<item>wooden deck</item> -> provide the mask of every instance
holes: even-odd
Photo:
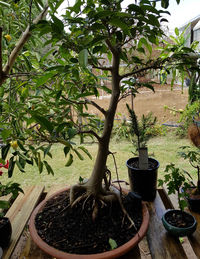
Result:
[[[133,249],[127,254],[119,258],[122,259],[164,259],[172,258],[175,259],[195,259],[200,258],[200,214],[192,213],[196,218],[199,224],[195,233],[190,237],[185,237],[180,240],[179,239],[169,235],[165,230],[161,222],[161,218],[165,210],[171,208],[177,208],[177,199],[173,196],[167,197],[165,190],[161,189],[157,191],[157,195],[155,201],[146,203],[148,207],[150,215],[150,219],[148,231],[146,237]],[[10,218],[13,230],[11,242],[8,248],[3,252],[3,259],[53,259],[51,257],[40,250],[31,240],[27,226],[29,218],[33,210],[39,201],[50,195],[61,188],[61,186],[55,186],[46,193],[43,186],[31,186],[25,190],[25,193],[19,195],[7,213],[6,216]]]

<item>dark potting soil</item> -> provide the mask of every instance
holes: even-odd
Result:
[[[148,160],[148,169],[153,169],[157,167],[157,162],[155,161]],[[139,169],[139,159],[132,161],[131,162],[129,165],[130,167]]]
[[[166,215],[166,221],[170,224],[176,227],[185,228],[192,226],[194,223],[192,216],[186,213],[182,213],[181,211],[176,211],[176,214],[175,212],[169,213]]]
[[[104,252],[111,249],[109,242],[110,238],[116,241],[117,246],[121,246],[135,236],[142,223],[142,210],[138,206],[134,206],[123,196],[123,204],[130,216],[133,220],[136,227],[130,227],[130,222],[123,213],[118,202],[114,202],[106,206],[99,205],[98,215],[94,222],[92,219],[92,209],[93,199],[88,199],[85,203],[81,202],[77,203],[72,209],[69,205],[69,191],[64,192],[55,196],[47,202],[45,206],[40,213],[36,216],[35,224],[39,235],[45,242],[59,250],[61,250],[69,253],[84,254],[91,254]]]

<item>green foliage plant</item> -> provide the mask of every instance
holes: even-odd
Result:
[[[147,143],[150,138],[153,135],[149,134],[149,130],[155,126],[157,119],[155,116],[154,119],[151,112],[147,116],[143,115],[140,121],[138,119],[136,115],[134,110],[130,108],[128,104],[127,103],[127,108],[129,112],[131,121],[130,126],[130,130],[132,137],[136,136],[136,141],[132,140],[133,144],[136,144],[136,150],[138,151],[139,155],[139,168],[142,169],[147,169],[148,167],[148,154]]]
[[[193,41],[190,46],[191,47],[186,47],[186,43],[189,37],[190,37],[190,33],[188,33],[188,29],[190,28],[190,24],[188,24],[181,33],[178,28],[175,28],[175,36],[170,35],[169,37],[170,41],[163,40],[163,47],[158,47],[162,52],[161,57],[165,58],[169,57],[173,54],[176,58],[173,64],[172,63],[168,66],[165,67],[165,72],[167,76],[171,70],[172,75],[171,86],[172,89],[176,79],[179,78],[182,83],[182,87],[183,89],[185,79],[188,78],[190,83],[189,84],[188,92],[189,96],[189,103],[192,103],[200,98],[200,75],[199,56],[198,49],[199,41]],[[185,61],[183,62],[183,54],[185,57]]]
[[[175,164],[171,163],[166,166],[165,171],[164,179],[158,179],[158,186],[163,186],[165,183],[166,187],[167,185],[168,195],[172,194],[176,194],[177,195],[179,208],[183,211],[186,206],[187,208],[187,203],[185,199],[184,198],[186,195],[186,189],[190,186],[188,177],[187,179],[186,176],[186,174],[179,168],[175,167]],[[180,189],[182,186],[182,192]]]

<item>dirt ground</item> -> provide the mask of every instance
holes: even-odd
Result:
[[[155,92],[145,88],[141,89],[133,101],[134,109],[138,117],[148,114],[151,111],[157,118],[160,123],[174,122],[178,122],[179,117],[177,114],[175,117],[172,111],[163,107],[167,106],[176,109],[184,109],[188,102],[188,89],[184,88],[182,92],[181,86],[175,86],[172,91],[170,85],[155,85]],[[126,104],[127,102],[131,107],[131,98],[130,96],[125,99],[121,100],[118,105],[117,113],[116,114],[116,118],[121,119],[125,117],[128,119],[129,116],[127,111]],[[97,99],[94,101],[105,108],[108,108],[109,102],[110,97],[105,95]],[[94,114],[100,115],[99,111],[95,107],[90,107],[90,111]]]

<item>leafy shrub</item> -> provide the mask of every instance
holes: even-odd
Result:
[[[176,133],[177,133],[178,136],[183,137],[187,135],[188,128],[193,122],[193,116],[194,116],[200,112],[200,100],[196,101],[191,104],[186,105],[186,107],[183,111],[180,116],[179,122],[183,123],[181,127],[178,128]]]
[[[112,137],[116,138],[116,140],[125,139],[129,140],[131,139],[130,132],[130,126],[128,121],[124,120],[120,120],[115,123],[113,128]]]

